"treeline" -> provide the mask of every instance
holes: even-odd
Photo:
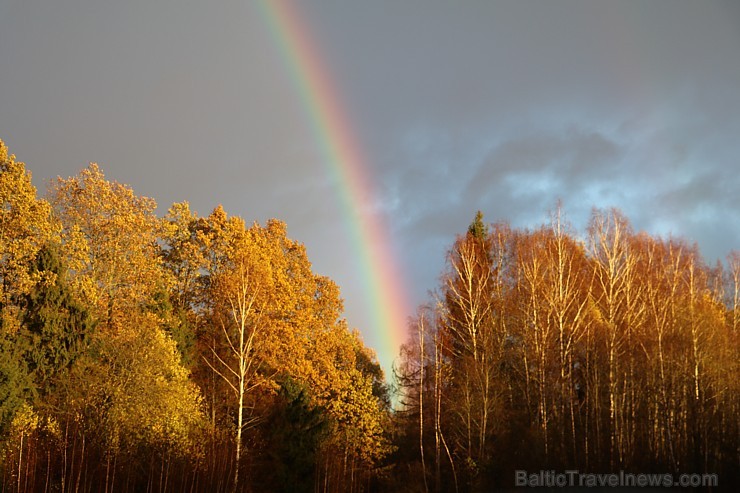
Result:
[[[154,200],[136,195],[129,187],[108,180],[94,163],[74,177],[53,181],[46,199],[38,197],[29,172],[0,142],[0,479],[2,492],[308,491],[365,492],[380,475],[381,460],[393,449],[389,439],[390,400],[382,371],[374,355],[343,320],[339,289],[330,279],[314,274],[303,246],[287,237],[286,225],[276,220],[250,226],[218,207],[208,217],[199,217],[184,203],[174,204],[164,218],[156,217]]]
[[[488,491],[492,488],[515,486],[515,470],[540,471],[699,473],[718,473],[721,489],[738,488],[740,391],[740,253],[729,254],[727,265],[706,266],[697,248],[677,238],[662,238],[634,232],[626,218],[617,210],[594,210],[587,231],[581,237],[569,228],[558,206],[549,223],[535,230],[520,230],[501,223],[487,225],[479,212],[466,233],[453,242],[439,287],[426,306],[419,307],[397,369],[403,407],[396,414],[399,433],[397,459],[399,472],[406,475],[405,491]]]

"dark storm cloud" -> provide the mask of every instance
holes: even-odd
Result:
[[[697,242],[706,260],[710,263],[723,259],[730,249],[738,249],[740,245],[740,231],[737,227],[740,223],[740,196],[736,192],[740,187],[740,178],[735,170],[726,167],[710,168],[696,169],[694,173],[687,176],[667,189],[656,198],[652,225],[648,219],[648,230],[656,230],[664,234],[677,234],[684,237],[692,243]]]
[[[477,196],[486,195],[488,187],[498,182],[517,182],[528,179],[537,188],[538,175],[542,177],[539,186],[549,188],[565,183],[579,186],[596,177],[603,179],[614,178],[618,173],[614,172],[614,165],[619,154],[618,145],[596,132],[586,132],[576,129],[569,129],[563,135],[543,134],[516,137],[497,146],[485,160],[470,181],[466,190],[467,195]]]

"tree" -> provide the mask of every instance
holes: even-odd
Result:
[[[464,460],[468,483],[484,487],[486,478],[479,473],[491,466],[495,452],[494,436],[501,434],[496,417],[501,417],[505,411],[504,398],[510,391],[503,383],[502,372],[507,371],[506,342],[510,337],[509,315],[506,309],[512,291],[510,281],[513,265],[511,229],[505,224],[484,225],[482,213],[478,212],[465,235],[457,238],[448,255],[447,270],[443,278],[442,297],[439,304],[439,339],[434,348],[443,352],[442,359],[435,358],[435,367],[440,370],[443,358],[449,370],[446,384],[434,386],[439,390],[443,388],[450,415],[448,421],[455,450]],[[436,440],[444,445],[441,429],[436,434]],[[438,378],[445,373],[434,371]],[[437,393],[438,404],[443,394]]]
[[[161,223],[160,256],[169,288],[155,294],[155,304],[159,305],[159,310],[171,314],[167,324],[169,332],[177,343],[184,364],[188,367],[197,370],[198,366],[197,343],[196,333],[203,306],[207,297],[204,291],[204,273],[208,270],[207,253],[203,244],[204,238],[204,224],[190,208],[187,202],[173,204]]]
[[[488,239],[485,235],[486,229],[482,223],[482,216],[479,211],[466,236],[458,239],[452,249],[448,263],[451,271],[445,280],[444,305],[444,330],[448,331],[455,362],[453,366],[454,400],[458,402],[456,409],[464,431],[461,443],[471,475],[476,475],[477,462],[485,460],[485,452],[493,401],[492,372],[495,365],[491,341],[495,335],[492,321],[494,314],[493,286],[495,273],[491,262]]]
[[[483,222],[483,213],[478,209],[474,218],[473,222],[469,225],[468,230],[468,235],[474,238],[481,240],[485,240],[488,235],[488,229],[487,225]]]
[[[603,328],[606,357],[606,387],[608,398],[609,419],[606,428],[609,442],[608,449],[610,467],[614,468],[632,463],[636,429],[637,395],[643,383],[638,370],[639,361],[635,346],[639,340],[639,327],[643,325],[646,307],[642,287],[638,279],[638,256],[635,251],[632,231],[628,221],[617,209],[605,211],[594,210],[589,227],[589,250],[593,260],[594,284],[591,293],[593,300],[597,327]],[[587,370],[599,371],[600,364],[587,365]],[[588,350],[598,352],[597,348],[589,346]]]
[[[270,415],[266,421],[267,425],[269,465],[278,485],[273,484],[274,491],[293,492],[314,492],[315,479],[320,447],[330,432],[331,423],[324,409],[316,405],[310,398],[307,389],[290,377],[285,377],[280,385],[280,389]]]
[[[50,204],[36,196],[36,188],[32,185],[30,172],[26,171],[24,163],[15,160],[15,155],[8,155],[8,149],[0,139],[0,324],[1,329],[7,333],[15,331],[19,326],[19,318],[23,297],[31,288],[35,282],[30,268],[40,248],[53,237],[58,230],[57,224],[52,218]]]
[[[449,359],[444,356],[452,353],[445,347],[444,339],[448,334],[439,330],[440,322],[444,320],[441,304],[437,305],[423,305],[418,308],[416,317],[410,321],[408,342],[401,347],[401,364],[396,368],[395,377],[401,392],[399,403],[394,415],[398,421],[403,420],[410,443],[404,448],[411,449],[413,441],[417,439],[418,456],[421,463],[421,472],[420,487],[429,492],[430,484],[426,458],[430,448],[433,452],[434,468],[433,483],[434,491],[445,491],[445,486],[442,474],[442,465],[449,462],[454,479],[454,488],[457,492],[457,483],[454,459],[444,437],[444,431],[449,429],[450,414],[455,405],[454,398],[447,398],[451,383]],[[446,399],[443,407],[443,395]]]
[[[327,443],[341,444],[342,450],[353,456],[382,457],[383,430],[370,425],[357,427],[358,440],[349,448],[340,439],[355,421],[339,418],[342,405],[328,406],[332,399],[363,394],[369,382],[370,395],[362,401],[364,418],[382,423],[391,405],[382,372],[375,357],[347,327],[341,318],[342,304],[338,287],[330,279],[313,273],[304,246],[288,237],[286,225],[279,220],[270,220],[263,226],[255,224],[246,229],[240,217],[229,217],[220,205],[206,218],[198,219],[185,203],[171,207],[164,226],[165,238],[161,256],[172,280],[170,295],[174,305],[186,310],[185,318],[196,327],[198,362],[194,367],[195,376],[205,391],[210,409],[214,448],[209,458],[213,476],[222,475],[227,467],[235,472],[231,465],[239,452],[238,484],[242,486],[247,459],[259,461],[258,451],[246,456],[243,447],[251,440],[258,440],[279,391],[282,377],[287,376],[306,388],[312,404],[320,407],[334,425],[329,436],[322,445],[322,458],[326,457]],[[224,448],[216,449],[222,439],[221,432],[235,445],[229,460],[215,459],[225,454]],[[348,378],[347,372],[357,372],[360,378]]]
[[[162,223],[162,246],[160,253],[164,267],[171,278],[169,284],[171,288],[169,297],[175,306],[180,309],[194,311],[198,304],[202,302],[202,276],[209,267],[208,263],[209,253],[206,246],[208,226],[206,221],[199,220],[197,214],[191,211],[188,202],[174,203],[170,208]]]
[[[62,224],[62,246],[71,274],[71,284],[86,305],[91,307],[102,328],[124,325],[128,313],[140,310],[152,300],[156,292],[163,288],[165,280],[158,255],[159,221],[154,213],[157,204],[151,199],[137,196],[132,189],[119,183],[106,180],[102,170],[94,162],[77,176],[66,179],[58,179],[51,191],[53,205]]]
[[[425,340],[427,337],[425,314],[423,310],[419,310],[419,312],[416,324],[418,331],[418,352],[419,356],[418,371],[418,391],[419,425],[419,447],[425,491],[428,491],[426,464],[424,453],[424,395],[425,391],[424,384],[424,376],[426,372],[426,361]]]
[[[522,365],[525,383],[525,393],[528,411],[534,409],[532,419],[539,427],[540,435],[537,444],[543,446],[546,461],[550,450],[551,389],[558,387],[553,381],[551,364],[548,355],[559,353],[553,335],[553,328],[548,319],[547,308],[540,293],[544,288],[547,269],[542,253],[546,243],[546,233],[541,230],[531,233],[523,233],[517,237],[516,252],[516,302],[515,306],[517,322],[514,328],[516,336],[520,341]]]
[[[27,296],[26,307],[23,316],[23,326],[30,339],[29,350],[27,354],[28,365],[41,391],[45,393],[53,392],[55,381],[59,374],[65,372],[85,350],[94,324],[87,310],[76,301],[67,282],[67,271],[61,259],[58,244],[48,243],[37,253],[33,276],[40,279]]]
[[[564,443],[569,432],[571,460],[577,464],[578,458],[578,441],[575,410],[577,399],[573,370],[577,363],[580,343],[590,323],[589,310],[590,270],[583,245],[573,240],[567,231],[568,226],[563,219],[560,203],[552,215],[547,247],[543,253],[546,261],[545,288],[543,293],[545,297],[548,321],[555,327],[558,351],[559,382],[560,390],[559,407],[561,439]]]
[[[37,391],[27,360],[30,342],[22,323],[28,295],[41,280],[32,267],[37,254],[44,244],[53,239],[58,231],[57,224],[52,217],[50,205],[45,201],[37,198],[36,189],[32,184],[30,172],[26,171],[24,163],[15,160],[15,155],[9,154],[4,142],[0,141],[0,439],[8,438],[11,447],[18,438],[18,477],[17,488],[21,487],[21,475],[20,470],[24,446],[24,438],[33,427],[22,425],[25,416],[37,416],[31,405],[35,398]],[[19,431],[20,435],[15,436],[13,430]]]
[[[24,341],[15,335],[4,335],[0,340],[0,437],[4,436],[10,425],[17,410],[31,398],[35,390],[31,376],[24,357],[26,348],[23,344]]]
[[[143,466],[146,462],[141,456],[149,454],[164,466],[171,455],[197,457],[201,399],[199,391],[189,380],[189,373],[183,366],[174,342],[165,330],[171,317],[166,303],[156,303],[157,295],[167,288],[168,279],[161,265],[158,243],[160,222],[154,214],[156,205],[153,200],[138,196],[127,186],[108,181],[98,166],[93,163],[76,177],[58,180],[51,191],[53,204],[62,224],[62,251],[69,270],[69,284],[77,299],[88,307],[97,327],[90,334],[90,353],[76,367],[67,386],[68,422],[82,423],[74,428],[82,444],[75,482],[80,483],[88,454],[101,453],[106,464],[105,485],[113,487],[118,456],[124,456],[133,471],[137,456]],[[143,447],[147,454],[136,453]]]
[[[706,267],[697,248],[675,238],[666,239],[633,233],[626,218],[618,210],[594,210],[585,243],[568,228],[558,207],[548,224],[536,229],[511,231],[497,224],[484,228],[480,213],[452,246],[436,309],[428,309],[410,325],[411,339],[402,349],[398,380],[402,390],[402,412],[397,413],[402,443],[418,451],[400,459],[415,476],[419,490],[428,473],[418,459],[427,458],[434,438],[436,487],[440,486],[440,459],[447,454],[453,479],[464,460],[468,487],[504,486],[515,470],[549,467],[612,470],[726,471],[737,459],[738,364],[736,258],[729,257],[729,272]],[[497,460],[480,460],[498,451]],[[483,440],[489,445],[482,452],[479,446]]]
[[[245,414],[247,394],[259,385],[256,337],[267,321],[263,318],[264,309],[272,292],[269,262],[259,248],[255,237],[257,230],[246,231],[242,220],[234,217],[228,220],[222,210],[218,209],[209,217],[213,242],[223,246],[216,261],[212,264],[208,279],[211,322],[220,329],[220,345],[212,344],[210,348],[211,355],[203,357],[203,361],[226,383],[233,393],[236,416],[234,473],[233,484],[234,492],[239,486],[239,476],[242,453],[242,436],[244,429],[253,426],[260,418]]]

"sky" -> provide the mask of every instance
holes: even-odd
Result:
[[[0,137],[33,174],[34,184],[43,193],[53,178],[75,175],[90,162],[98,162],[108,178],[130,185],[137,194],[155,198],[163,215],[173,202],[187,201],[203,217],[220,203],[228,213],[262,223],[273,216],[287,222],[289,236],[305,244],[315,272],[331,277],[341,287],[347,320],[376,351],[387,372],[396,355],[402,327],[382,327],[374,314],[383,298],[409,316],[439,283],[447,250],[480,209],[488,222],[507,221],[514,227],[538,227],[559,199],[575,231],[584,231],[592,208],[618,207],[638,230],[695,241],[710,264],[740,246],[740,2],[667,0],[573,1],[300,0],[283,2],[158,0],[0,0]],[[342,153],[326,152],[342,133],[354,144],[355,157],[344,163]],[[312,66],[327,86],[322,103],[307,72]],[[287,12],[305,36],[289,44],[291,30],[278,12]],[[321,115],[329,116],[329,104],[339,118],[321,133]],[[353,171],[360,181],[352,188],[342,171]],[[376,270],[385,272],[369,287],[365,277]],[[363,253],[357,245],[378,242]],[[373,291],[386,295],[372,302]]]

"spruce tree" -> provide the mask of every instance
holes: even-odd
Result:
[[[468,235],[469,235],[477,239],[481,239],[482,240],[486,238],[488,234],[488,229],[487,225],[483,221],[483,213],[479,210],[478,210],[473,221],[468,228]]]
[[[66,278],[67,270],[61,259],[58,245],[50,243],[42,247],[33,266],[34,274],[40,280],[27,296],[23,326],[29,340],[26,362],[41,392],[50,392],[53,385],[54,377],[69,368],[74,361],[84,352],[89,334],[93,326],[93,321],[87,310],[75,299]]]

